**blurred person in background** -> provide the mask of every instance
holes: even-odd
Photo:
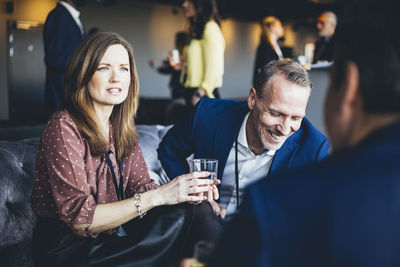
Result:
[[[80,13],[77,9],[86,3],[86,0],[66,0],[64,1],[59,1],[57,5],[48,15],[46,19],[43,31],[43,35],[46,72],[45,99],[45,109],[47,117],[51,115],[56,109],[64,104],[65,93],[64,86],[64,74],[68,61],[74,50],[85,36],[85,32],[82,24],[79,18]]]
[[[217,98],[221,98],[218,89],[222,86],[224,70],[224,59],[225,41],[220,28],[220,20],[218,12],[217,5],[215,0],[185,0],[182,5],[186,16],[189,22],[189,28],[188,45],[185,50],[182,65],[182,69],[181,80],[185,88],[185,98],[188,104],[195,105],[202,97]]]
[[[175,36],[175,48],[168,53],[167,58],[162,61],[161,65],[156,65],[152,59],[149,62],[150,67],[159,73],[165,75],[170,75],[169,86],[171,93],[172,98],[167,107],[165,113],[166,124],[173,124],[184,116],[186,109],[187,104],[184,97],[185,89],[180,80],[181,72],[181,60],[182,62],[184,48],[186,44],[187,36],[186,32],[177,32]]]
[[[323,12],[318,18],[316,26],[318,30],[318,34],[319,38],[315,44],[315,48],[314,52],[313,63],[316,63],[322,61],[332,61],[333,57],[334,48],[335,40],[334,36],[337,23],[337,16],[332,11]]]
[[[254,87],[254,85],[261,68],[269,62],[271,61],[280,59],[284,57],[277,41],[284,36],[284,29],[280,20],[273,16],[267,16],[262,19],[261,23],[262,31],[259,45],[257,49],[253,74],[253,78],[252,83]]]
[[[183,98],[184,94],[183,93],[184,88],[180,81],[181,69],[181,64],[180,64],[186,42],[186,32],[177,32],[175,36],[175,49],[169,52],[166,59],[162,61],[161,65],[156,65],[153,59],[149,60],[150,67],[159,73],[165,75],[170,75],[169,88],[170,86],[172,100],[173,99]],[[176,59],[174,50],[178,52],[178,56]]]

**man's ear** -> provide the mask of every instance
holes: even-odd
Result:
[[[254,107],[256,102],[256,96],[257,98],[255,88],[251,88],[249,92],[248,101],[248,106],[250,110],[253,110]]]
[[[346,63],[346,78],[345,83],[344,83],[342,88],[343,92],[342,105],[349,105],[349,107],[353,107],[361,100],[360,83],[359,71],[357,65],[353,62],[350,61]]]

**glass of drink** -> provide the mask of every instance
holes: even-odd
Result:
[[[194,249],[194,255],[195,261],[192,267],[205,267],[210,261],[214,251],[215,246],[212,242],[201,240],[196,243]]]
[[[208,171],[210,174],[211,175],[207,177],[208,179],[215,180],[217,177],[218,164],[218,160],[214,159],[191,159],[190,158],[189,163],[190,172],[201,171]]]
[[[210,174],[209,176],[204,178],[205,179],[209,179],[214,180],[217,178],[218,160],[214,159],[189,159],[189,164],[190,172],[205,171],[209,172]],[[212,190],[209,190],[207,194],[206,192],[208,200],[213,198],[213,194]],[[199,193],[196,195],[203,196],[203,193]],[[203,201],[198,201],[197,204],[201,203]]]
[[[176,49],[175,49],[170,52],[172,59],[172,63],[176,65],[179,64],[180,60],[179,55],[179,51]]]

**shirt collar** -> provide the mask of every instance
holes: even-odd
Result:
[[[250,149],[247,140],[246,126],[249,116],[250,112],[248,112],[245,117],[241,126],[238,136],[237,140],[239,144],[245,148],[248,151],[253,154],[254,154]],[[276,150],[267,150],[261,154],[262,156],[267,155],[272,156],[275,154]]]
[[[63,5],[69,12],[73,17],[78,18],[79,18],[80,14],[80,12],[79,11],[69,4],[63,1],[59,1],[59,3]]]

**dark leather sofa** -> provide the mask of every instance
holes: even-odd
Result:
[[[30,207],[30,195],[33,183],[33,174],[35,166],[36,150],[39,141],[38,137],[18,142],[14,142],[0,141],[0,266],[32,266],[31,253],[31,240],[32,232],[35,222],[35,216]]]
[[[33,266],[31,255],[31,241],[32,233],[36,218],[30,207],[30,197],[33,184],[33,175],[35,167],[36,152],[39,141],[39,137],[16,141],[0,141],[0,266]],[[162,168],[160,163],[157,158],[157,154],[156,150],[161,139],[169,128],[168,126],[152,125],[138,125],[137,129],[139,136],[139,141],[144,158],[148,167],[151,178],[159,184],[167,182],[168,178]]]

